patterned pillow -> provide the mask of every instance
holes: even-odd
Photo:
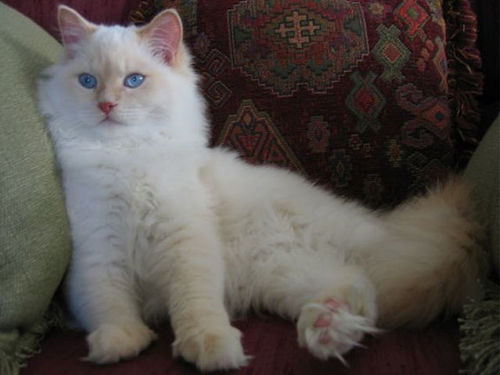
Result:
[[[162,7],[176,6],[184,20],[186,37],[195,57],[196,68],[203,77],[202,87],[209,105],[213,126],[213,144],[233,148],[251,163],[272,163],[297,171],[345,196],[358,198],[373,206],[396,203],[409,194],[446,175],[455,159],[451,135],[452,123],[447,99],[448,93],[445,24],[440,0],[361,0],[357,1],[337,0],[185,0],[146,2],[131,17],[136,21],[145,21]]]

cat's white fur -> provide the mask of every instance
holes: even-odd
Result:
[[[230,152],[207,148],[207,120],[188,52],[182,42],[182,25],[175,10],[163,11],[147,27],[96,26],[66,7],[59,7],[59,21],[65,45],[65,57],[46,71],[39,85],[40,107],[47,120],[61,166],[74,247],[72,262],[67,279],[69,306],[80,325],[88,331],[89,361],[108,363],[135,356],[156,337],[146,324],[169,316],[175,334],[174,353],[196,364],[202,370],[224,369],[242,366],[248,361],[240,343],[240,332],[230,325],[230,316],[253,309],[269,311],[297,321],[299,342],[319,358],[340,357],[376,328],[427,323],[443,311],[456,312],[467,296],[474,294],[481,263],[476,241],[477,225],[468,218],[469,202],[466,189],[455,180],[389,212],[373,212],[355,203],[340,199],[294,174],[277,168],[247,165]],[[124,77],[137,71],[147,77],[141,86],[133,90],[123,86]],[[95,75],[99,84],[91,91],[78,84],[78,75],[85,72]],[[108,120],[96,105],[104,100],[117,103]]]

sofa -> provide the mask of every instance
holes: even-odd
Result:
[[[388,208],[452,173],[464,173],[475,188],[485,220],[493,269],[490,279],[498,281],[498,159],[499,123],[489,126],[498,113],[498,68],[481,73],[481,55],[476,43],[477,27],[475,12],[488,16],[492,9],[477,8],[469,1],[406,0],[402,1],[271,1],[255,0],[237,1],[181,0],[149,1],[129,0],[87,2],[75,0],[65,2],[96,23],[144,23],[164,7],[176,6],[183,18],[186,41],[192,50],[212,125],[212,144],[237,150],[249,163],[272,163],[304,175],[340,195],[360,200],[372,208]],[[42,69],[56,60],[61,51],[55,18],[57,1],[8,1],[0,5],[1,64],[5,77],[0,84],[2,118],[0,198],[1,225],[0,292],[0,374],[46,375],[81,374],[198,374],[196,367],[172,356],[173,333],[167,322],[157,328],[159,339],[139,357],[113,365],[98,366],[82,360],[87,350],[84,333],[67,325],[61,284],[70,259],[71,244],[58,171],[50,141],[36,108],[36,78]],[[442,317],[426,328],[398,330],[364,338],[363,346],[347,354],[348,367],[336,360],[320,361],[298,346],[294,324],[271,315],[252,314],[233,323],[242,331],[245,351],[254,358],[247,367],[224,373],[231,374],[457,374],[462,367],[473,373],[497,373],[498,353],[490,351],[484,360],[462,346],[468,317]],[[489,46],[482,36],[480,47]],[[483,73],[487,78],[483,93]]]

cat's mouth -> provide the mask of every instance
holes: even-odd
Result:
[[[123,125],[123,123],[112,118],[111,116],[107,115],[101,120],[99,124],[105,126],[119,125]]]

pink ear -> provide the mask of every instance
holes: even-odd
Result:
[[[95,25],[87,21],[74,10],[61,4],[58,8],[58,22],[63,44],[66,50],[67,57],[72,58],[75,56],[79,43],[90,35],[95,29]]]
[[[145,37],[154,55],[161,56],[168,65],[175,57],[179,48],[183,35],[182,22],[177,12],[173,9],[168,9],[159,14],[147,25],[138,32]]]

